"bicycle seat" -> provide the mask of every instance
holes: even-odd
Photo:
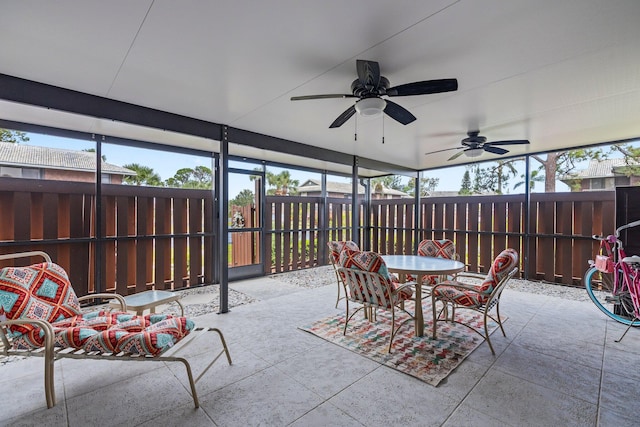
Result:
[[[621,260],[625,263],[630,264],[640,264],[640,256],[636,255],[631,256],[625,257]]]

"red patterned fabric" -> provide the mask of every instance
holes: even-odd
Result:
[[[355,242],[351,241],[328,241],[327,244],[330,250],[329,255],[331,260],[333,264],[338,265],[340,257],[340,254],[344,248],[349,249],[354,251],[358,251],[360,250],[358,246]]]
[[[0,301],[6,313],[8,319],[27,318],[51,322],[80,314],[80,307],[75,293],[70,283],[67,273],[59,265],[52,263],[41,263],[25,267],[6,267],[0,270]],[[29,325],[13,325],[8,328],[12,334],[31,334],[36,326]]]
[[[419,242],[417,253],[422,256],[439,257],[439,258],[454,259],[456,256],[455,246],[453,242],[447,239],[437,240],[430,240],[426,239]]]
[[[54,263],[42,263],[24,267],[7,267],[0,270],[0,305],[5,312],[8,319],[28,319],[43,320],[51,323],[55,336],[55,345],[61,347],[103,352],[122,352],[155,356],[173,345],[189,333],[194,326],[193,322],[183,317],[176,317],[161,315],[136,316],[128,313],[102,311],[82,315],[76,295],[71,286],[66,271]],[[44,345],[44,334],[40,328],[34,325],[11,325],[9,330],[14,348],[21,349],[36,349]]]
[[[454,243],[450,239],[433,240],[425,239],[420,242],[418,246],[417,254],[421,256],[426,256],[450,259],[457,259],[457,256]],[[440,276],[434,275],[423,275],[423,284],[432,286],[437,284],[441,280]],[[407,280],[415,280],[414,276],[409,276]]]
[[[378,273],[389,286],[383,290],[384,298],[390,302],[392,299],[389,294],[389,290],[394,291],[399,287],[398,282],[394,281],[387,268],[386,264],[379,253],[368,251],[353,251],[345,248],[341,253],[339,262],[342,267]],[[404,300],[411,299],[413,295],[411,288],[403,288],[398,293],[398,298]],[[363,292],[364,286],[359,282],[359,291]],[[342,278],[347,283],[344,277]],[[373,295],[368,296],[373,298]]]
[[[441,285],[434,289],[433,297],[445,299],[460,305],[469,307],[482,305],[487,301],[490,295],[495,288],[512,270],[518,266],[519,260],[519,255],[514,249],[508,248],[500,253],[493,263],[484,281],[479,285],[473,286],[473,290],[464,290],[445,285],[449,284],[460,285],[460,282],[452,281],[445,281]]]

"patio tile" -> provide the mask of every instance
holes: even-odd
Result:
[[[445,421],[457,405],[457,401],[443,393],[437,388],[431,386],[409,376],[382,366],[347,388],[328,401],[365,425],[402,425],[439,426]]]
[[[490,416],[468,406],[463,402],[451,415],[442,426],[445,427],[493,427],[498,426],[507,427],[511,426],[516,427],[512,424],[508,424],[503,420]]]
[[[135,425],[149,420],[157,416],[157,414],[171,407],[181,407],[193,402],[189,393],[171,373],[167,368],[161,374],[156,370],[105,387],[101,387],[73,398],[67,400],[69,426],[125,425]],[[87,379],[91,379],[90,374]]]
[[[289,426],[292,427],[324,427],[328,426],[335,427],[362,427],[364,425],[329,403],[324,403],[322,404],[298,419]]]
[[[155,417],[137,426],[138,427],[156,427],[160,426],[165,427],[182,427],[186,426],[193,427],[215,427],[215,424],[206,412],[201,408],[194,408],[193,403],[191,403],[184,406],[173,408],[171,410],[160,413]]]
[[[600,376],[600,370],[577,364],[572,361],[542,354],[514,344],[498,358],[493,368],[522,379],[595,404],[598,400]],[[535,363],[530,362],[535,359]]]
[[[605,371],[602,376],[602,380],[600,400],[600,404],[601,408],[606,408],[620,414],[629,414],[629,408],[633,408],[637,407],[638,395],[638,379],[632,376],[628,376],[629,372],[625,371],[620,372],[620,375]],[[637,415],[634,415],[637,421]]]
[[[58,375],[55,379],[55,392],[57,404],[51,410],[47,410],[44,388],[44,377],[43,368],[41,367],[34,372],[29,370],[30,375],[21,375],[18,381],[14,379],[5,380],[4,375],[0,375],[0,388],[1,392],[0,405],[0,425],[9,425],[6,420],[16,418],[28,420],[53,420],[64,419],[66,415],[65,408],[65,394],[63,382]],[[13,370],[22,370],[21,365],[30,366],[29,361],[19,361],[3,368],[1,374]],[[33,358],[42,363],[43,359],[39,357]]]
[[[81,395],[94,391],[98,388],[105,387],[157,370],[164,370],[156,375],[161,376],[172,375],[165,371],[164,363],[148,361],[144,362],[137,361],[91,360],[63,359],[55,363],[61,365],[62,375],[64,377],[65,391],[68,398],[72,398]]]
[[[638,421],[637,414],[635,414],[635,411],[631,411],[626,410],[624,414],[620,414],[608,408],[601,406],[599,412],[598,425],[604,427],[608,426],[623,427],[638,427]]]
[[[634,352],[608,348],[605,348],[603,369],[605,373],[612,373],[625,376],[640,381],[640,372],[638,368],[638,360],[640,360],[640,354]],[[624,337],[626,339],[632,337]]]
[[[486,373],[489,368],[488,366],[471,361],[467,358],[446,378],[437,386],[437,390],[455,399],[461,400],[464,399]]]
[[[378,368],[380,364],[370,360],[316,337],[319,345],[274,366],[279,369],[297,381],[305,385],[325,399],[329,399],[337,393],[369,373]]]
[[[296,420],[322,403],[322,398],[278,369],[271,367],[243,380],[230,385],[201,398],[201,405],[212,418],[217,426],[271,425],[284,426]]]
[[[518,377],[493,369],[478,384],[464,401],[470,408],[499,417],[502,422],[515,425],[566,426],[582,426],[595,424],[597,409],[596,405],[559,392],[551,388],[544,387],[524,380]]]
[[[41,408],[32,412],[25,412],[14,418],[6,420],[0,414],[0,425],[15,427],[52,426],[67,426],[67,416],[66,405],[61,400],[57,405],[48,410],[43,399]],[[4,413],[4,409],[0,408],[0,413]]]
[[[200,398],[212,392],[220,389],[228,385],[244,379],[271,366],[271,365],[255,354],[237,345],[236,345],[231,354],[233,365],[229,365],[224,354],[215,362],[196,384],[196,388]],[[198,377],[206,366],[212,361],[212,355],[204,353],[188,358],[193,373],[194,379]],[[183,385],[186,388],[190,387],[184,366],[180,363],[166,363],[169,368]]]

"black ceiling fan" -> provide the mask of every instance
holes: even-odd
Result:
[[[448,161],[453,160],[465,154],[469,157],[477,157],[485,151],[491,153],[499,155],[503,155],[509,152],[508,150],[497,146],[530,144],[529,140],[509,140],[488,142],[486,137],[479,135],[479,131],[470,131],[466,134],[469,135],[461,141],[462,147],[449,148],[430,152],[424,154],[432,154],[445,151],[454,150],[462,150],[449,158]]]
[[[415,121],[416,117],[403,107],[383,97],[408,96],[439,93],[458,90],[457,79],[448,79],[432,80],[409,83],[389,88],[391,82],[385,77],[380,75],[380,68],[378,62],[365,60],[356,60],[358,78],[351,85],[352,94],[332,94],[297,96],[291,97],[291,101],[317,99],[340,98],[358,98],[357,102],[341,114],[329,127],[336,128],[343,124],[357,112],[364,116],[373,116],[383,112],[395,120],[405,125]]]

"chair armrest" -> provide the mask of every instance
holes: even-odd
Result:
[[[404,282],[406,283],[398,284],[400,285],[396,287],[394,292],[398,292],[406,288],[412,288],[416,286],[417,284],[417,282]]]
[[[467,284],[458,282],[451,282],[447,283],[444,283],[435,285],[432,289],[432,295],[436,290],[437,288],[442,287],[451,287],[457,289],[475,292],[479,294],[479,292],[474,285]]]
[[[96,294],[92,294],[83,296],[78,298],[78,302],[100,298],[106,298],[115,299],[119,302],[121,307],[121,311],[127,311],[127,305],[125,300],[123,296],[119,294],[115,293],[98,293]]]
[[[3,331],[1,332],[2,336],[2,340],[4,344],[8,347],[8,342],[3,329],[12,325],[34,325],[40,328],[43,332],[45,336],[44,342],[44,346],[47,350],[52,351],[54,344],[55,333],[52,326],[47,320],[35,319],[21,318],[19,319],[0,321],[0,327]]]

